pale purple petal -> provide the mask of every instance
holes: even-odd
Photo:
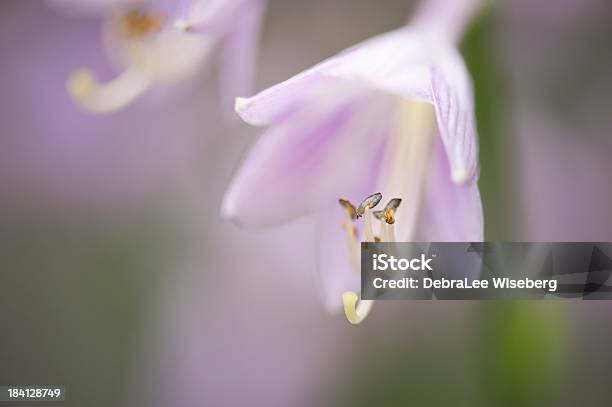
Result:
[[[435,107],[439,130],[451,164],[451,177],[455,183],[476,182],[478,175],[478,147],[471,81],[461,56],[453,47],[439,45],[435,53],[430,49],[419,31],[404,28],[374,38],[352,48],[304,72],[249,99],[239,99],[235,108],[243,119],[251,124],[264,125],[278,120],[301,104],[309,102],[304,96],[314,87],[326,85],[333,78],[359,86],[406,98],[432,101]]]
[[[295,107],[308,101],[304,94],[311,94],[314,87],[318,89],[328,86],[333,86],[339,82],[352,84],[362,88],[379,89],[391,93],[411,96],[429,100],[430,96],[429,74],[427,63],[426,47],[411,30],[401,29],[374,38],[352,47],[296,75],[249,98],[239,98],[236,102],[236,111],[246,123],[258,126],[268,125],[283,117]]]
[[[315,74],[313,70],[311,69],[267,89],[250,98],[240,98],[236,99],[235,110],[245,122],[255,126],[265,126],[285,117],[290,113],[306,102],[310,93],[315,89],[320,89],[326,86],[332,86],[335,81]]]
[[[377,36],[342,52],[337,56],[330,60],[319,70],[318,74],[350,81],[357,85],[375,89],[402,97],[414,99],[431,100],[429,65],[432,56],[430,45],[420,32],[414,30],[409,27],[405,27],[394,31]]]
[[[437,139],[433,149],[421,209],[421,220],[416,234],[415,241],[435,242],[458,241],[478,242],[483,240],[483,214],[479,190],[476,183],[458,184],[452,181],[449,175],[450,171],[448,159],[441,141]]]
[[[478,144],[471,84],[467,71],[460,56],[449,54],[444,63],[439,64],[431,69],[432,92],[440,134],[449,159],[452,180],[457,183],[476,182],[478,175]]]
[[[352,270],[350,262],[350,254],[346,232],[342,227],[342,222],[346,217],[344,210],[334,201],[327,209],[319,213],[317,224],[318,261],[317,274],[323,303],[329,311],[335,312],[341,309],[342,305],[341,295],[346,291],[360,292],[360,276]],[[353,198],[357,202],[363,194],[356,194]]]
[[[308,103],[289,117],[269,129],[254,146],[224,198],[223,214],[238,223],[255,226],[281,222],[310,212],[338,199],[337,191],[351,191],[353,186],[363,184],[364,177],[368,176],[373,152],[384,138],[384,131],[390,124],[388,99],[369,92],[360,92],[336,86],[319,95],[317,103]]]
[[[355,113],[353,104],[345,104],[334,111],[322,116],[312,113],[302,113],[268,129],[252,149],[232,183],[224,198],[223,211],[225,216],[239,224],[255,226],[285,221],[311,211],[321,194],[322,181],[326,177],[337,177],[335,173],[326,173],[334,152],[333,145],[343,136],[350,135],[344,131]]]
[[[347,232],[341,225],[346,219],[346,214],[335,199],[330,204],[324,207],[317,215],[318,269],[318,277],[323,301],[327,309],[332,312],[339,311],[342,307],[341,295],[347,291],[360,292],[360,276],[352,269]],[[366,169],[365,176],[360,178],[361,182],[350,189],[351,190],[339,188],[335,196],[345,198],[355,202],[361,201],[364,197],[376,192],[376,184],[384,155],[384,149],[387,141],[384,136],[388,136],[388,128],[383,128],[378,130],[383,137],[378,138],[378,144],[372,144],[369,150],[370,154],[363,164]],[[363,221],[356,226],[363,227]]]

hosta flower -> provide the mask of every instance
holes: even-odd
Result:
[[[229,103],[233,103],[234,96],[250,91],[252,65],[254,61],[259,28],[265,0],[206,0],[172,1],[160,0],[140,2],[126,0],[122,2],[112,1],[104,22],[103,35],[110,59],[121,71],[116,77],[104,83],[99,83],[89,69],[78,69],[70,75],[68,82],[69,91],[76,101],[91,112],[112,112],[127,105],[151,89],[177,84],[191,77],[200,69],[213,51],[217,51],[220,62],[221,85],[223,96]]]
[[[334,309],[342,304],[349,322],[358,323],[367,315],[372,302],[359,300],[359,241],[480,241],[483,237],[482,207],[477,182],[479,173],[477,138],[471,80],[455,44],[475,3],[448,2],[427,4],[409,25],[366,41],[250,98],[236,100],[236,111],[249,124],[269,127],[250,152],[226,194],[223,206],[224,214],[238,224],[260,226],[282,222],[314,211],[318,219],[320,273],[327,304]],[[382,211],[373,220],[371,211]]]

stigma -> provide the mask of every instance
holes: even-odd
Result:
[[[372,211],[382,200],[382,193],[376,193],[367,197],[357,206],[346,199],[339,199],[339,203],[346,212],[346,218],[342,226],[346,232],[349,249],[349,259],[353,272],[360,274],[361,261],[359,231],[355,222],[363,217],[363,242],[390,242],[395,241],[395,234],[394,229],[395,219],[394,215],[402,200],[398,198],[391,199],[382,210]],[[343,309],[347,320],[352,324],[359,324],[367,317],[373,305],[374,300],[360,300],[358,294],[350,290],[342,294]],[[379,221],[378,229],[374,227],[372,216]]]

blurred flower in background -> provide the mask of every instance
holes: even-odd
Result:
[[[258,36],[266,0],[188,0],[178,1],[156,0],[136,2],[127,0],[123,2],[112,1],[105,3],[94,1],[90,6],[96,6],[103,17],[103,40],[109,58],[121,72],[104,83],[98,83],[90,69],[78,69],[69,76],[68,89],[76,101],[89,111],[100,113],[116,111],[128,105],[149,90],[164,89],[192,78],[209,59],[213,51],[218,51],[223,98],[227,102],[232,101],[236,94],[244,94],[250,91],[257,48]],[[71,4],[65,0],[59,3],[65,7]],[[82,1],[72,7],[83,7]]]
[[[271,126],[252,150],[225,196],[223,210],[226,217],[241,225],[259,226],[273,224],[316,211],[319,215],[320,250],[320,271],[328,306],[333,310],[343,303],[348,320],[357,324],[367,315],[371,302],[360,302],[355,309],[359,284],[358,264],[360,240],[375,241],[368,207],[361,211],[365,219],[363,239],[359,238],[356,227],[351,224],[355,209],[347,200],[340,209],[336,199],[347,196],[359,203],[364,197],[380,191],[385,199],[400,198],[402,204],[392,222],[381,222],[377,237],[384,240],[419,241],[481,241],[483,237],[482,211],[478,186],[478,152],[471,81],[462,59],[455,47],[467,22],[478,9],[479,1],[457,2],[436,1],[427,3],[407,26],[369,40],[325,61],[306,71],[249,99],[237,99],[236,110],[249,124]],[[352,208],[352,213],[344,227],[342,210]]]

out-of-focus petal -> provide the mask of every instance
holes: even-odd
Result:
[[[435,107],[439,131],[450,162],[451,179],[456,183],[476,182],[478,175],[478,142],[472,91],[469,76],[461,58],[457,53],[449,53],[445,60],[431,68],[431,76],[432,94]]]
[[[159,32],[145,40],[124,35],[122,28],[122,14],[115,14],[105,20],[103,33],[105,46],[111,60],[121,69],[129,68],[138,70],[149,79],[160,84],[174,84],[194,75],[206,60],[215,44],[214,39],[203,36],[189,36],[171,27],[166,27]]]
[[[462,241],[476,242],[483,241],[484,228],[483,223],[483,214],[479,190],[476,183],[458,184],[453,182],[449,176],[450,170],[449,161],[441,141],[437,139],[433,148],[431,162],[423,196],[423,202],[421,208],[421,219],[414,240],[427,242]]]
[[[267,0],[209,0],[205,1],[197,0],[182,0],[182,4],[179,8],[175,27],[190,33],[210,35],[214,36],[221,37],[233,31],[234,27],[238,27],[246,23],[252,14],[262,11]]]
[[[236,96],[245,95],[252,93],[254,70],[256,63],[260,29],[265,7],[265,3],[261,1],[254,1],[251,8],[236,29],[225,37],[222,41],[219,58],[220,68],[220,82],[221,94],[225,108],[224,111],[231,112],[233,118],[233,108]]]

